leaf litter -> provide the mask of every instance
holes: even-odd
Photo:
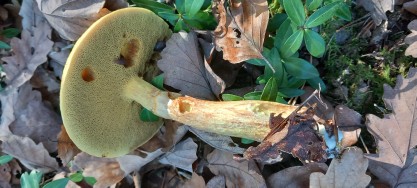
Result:
[[[356,186],[363,187],[369,185],[370,177],[364,173],[368,169],[381,180],[392,186],[412,186],[416,185],[415,145],[415,118],[416,96],[416,69],[411,69],[407,78],[398,77],[396,88],[385,87],[384,101],[393,114],[386,114],[383,119],[368,114],[367,126],[378,142],[378,154],[365,154],[366,159],[359,148],[348,148],[339,159],[333,159],[329,167],[323,163],[316,163],[312,161],[323,162],[326,158],[324,139],[316,131],[315,112],[297,114],[293,119],[289,119],[284,128],[266,145],[260,144],[256,150],[252,147],[246,151],[232,138],[190,129],[195,134],[202,140],[217,149],[210,153],[207,144],[201,150],[200,143],[188,137],[181,139],[190,128],[183,126],[173,129],[166,127],[142,148],[150,149],[149,151],[139,149],[127,155],[114,159],[96,158],[79,151],[65,134],[65,130],[61,128],[61,121],[53,103],[47,96],[57,92],[58,80],[62,74],[62,70],[71,47],[71,41],[75,41],[91,23],[108,12],[127,6],[127,2],[121,1],[112,2],[101,0],[78,3],[82,1],[61,2],[24,0],[19,13],[23,17],[21,37],[10,40],[11,47],[10,56],[2,58],[7,84],[6,92],[0,94],[2,110],[0,127],[1,153],[12,155],[15,159],[7,164],[0,166],[0,188],[20,183],[16,176],[21,172],[20,163],[27,169],[34,169],[61,174],[64,167],[71,172],[82,170],[84,176],[93,176],[98,180],[96,186],[111,186],[125,179],[133,180],[147,177],[151,174],[166,173],[162,180],[171,180],[168,185],[176,185],[186,187],[226,187],[307,186],[315,187]],[[268,17],[266,1],[252,0],[243,2],[231,1],[234,6],[226,8],[219,6],[225,1],[216,1],[219,24],[215,32],[215,40],[204,43],[194,32],[174,34],[163,53],[160,68],[165,74],[165,84],[179,90],[183,94],[210,100],[219,100],[222,93],[235,82],[238,71],[243,64],[234,64],[253,58],[262,58],[262,49]],[[349,127],[355,127],[351,141],[341,143],[343,148],[353,145],[357,140],[360,115],[350,111],[340,111],[337,106],[335,112],[336,124],[339,128],[350,131]],[[369,2],[359,1],[371,14],[376,23],[387,20],[386,11],[392,11],[392,1],[384,0],[374,0]],[[283,163],[282,152],[291,153],[303,162],[303,166],[294,166],[269,175],[264,170],[267,161]],[[414,23],[410,22],[409,28],[412,32],[404,41],[410,45],[405,55],[414,55]],[[61,166],[51,154],[57,151],[63,166],[73,163],[71,169]],[[282,118],[271,116],[271,124],[281,124]],[[213,45],[222,50],[223,54],[214,54]],[[204,56],[199,52],[205,45],[208,49]],[[228,61],[213,60],[213,56],[222,57]],[[245,159],[232,154],[233,153],[256,159]],[[324,112],[325,119],[334,112]],[[353,116],[356,121],[347,123]],[[248,15],[254,21],[247,22]],[[53,36],[52,31],[57,32],[59,36]]]

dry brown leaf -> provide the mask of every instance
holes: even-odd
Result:
[[[55,42],[53,48],[53,50],[47,55],[51,58],[50,63],[49,61],[51,67],[52,67],[55,74],[55,76],[59,77],[62,81],[62,77],[63,69],[65,65],[67,59],[70,53],[71,49],[70,47],[74,46],[68,41],[62,40],[63,41]]]
[[[77,171],[82,170],[84,176],[89,176],[93,177],[98,181],[95,183],[95,187],[105,187],[110,186],[122,180],[125,176],[125,171],[121,170],[120,165],[115,158],[102,158],[91,156],[83,152],[74,157],[73,165],[71,168],[72,171]]]
[[[216,149],[211,153],[207,157],[209,165],[208,166],[211,171],[216,175],[221,175],[225,176],[226,180],[226,187],[231,188],[237,187],[242,188],[248,187],[249,188],[262,187],[266,187],[266,183],[261,174],[256,163],[252,160],[246,160],[239,162],[233,159],[233,155],[230,153],[222,151]]]
[[[134,155],[127,155],[116,158],[120,165],[120,167],[125,173],[125,175],[135,171],[139,171],[142,167],[155,159],[161,156],[164,152],[160,149],[157,150],[153,152],[146,152],[146,157],[142,157]]]
[[[70,0],[72,1],[64,0],[57,1],[53,0],[36,0],[38,4],[40,10],[51,25],[60,35],[63,38],[67,40],[73,41],[77,40],[86,29],[95,21],[109,12],[106,8],[102,10],[103,5],[104,7],[105,0],[93,0],[89,1],[79,0]]]
[[[417,20],[414,20],[410,22],[407,27],[411,32],[410,34],[406,36],[406,37],[404,40],[405,43],[410,45],[406,48],[405,54],[406,56],[410,55],[414,57],[415,58],[417,58]]]
[[[213,12],[218,21],[218,25],[214,31],[216,48],[218,51],[223,50],[223,59],[228,60],[232,63],[238,63],[249,59],[262,57],[263,44],[269,16],[268,8],[268,4],[266,0],[251,0],[241,1],[233,0],[229,1],[229,9],[224,8],[225,0],[215,0],[213,3]]]
[[[62,124],[61,126],[61,131],[58,135],[58,156],[61,160],[63,165],[66,166],[73,158],[75,156],[82,151],[72,142],[72,141],[69,137],[64,126]]]
[[[191,139],[193,138],[187,138],[187,139],[175,145],[175,146],[172,151],[168,152],[159,159],[159,163],[171,165],[177,168],[180,168],[189,172],[193,172],[192,164],[193,164],[196,159],[197,161],[197,144]]]
[[[20,9],[19,14],[22,18],[22,27],[23,29],[28,31],[31,33],[33,33],[33,29],[37,26],[43,22],[47,22],[46,21],[44,17],[40,11],[37,4],[35,0],[24,0],[26,1],[22,1],[22,4]]]
[[[206,187],[207,188],[226,188],[226,181],[225,176],[221,175],[218,175],[214,177],[207,182]]]
[[[205,186],[205,182],[203,177],[199,175],[194,172],[193,171],[191,179],[185,182],[181,187],[184,188],[204,188]]]
[[[341,158],[342,159],[333,159],[325,175],[320,172],[315,172],[310,175],[310,187],[321,188],[337,188],[366,187],[371,180],[370,176],[366,175],[366,171],[368,166],[368,160],[364,157],[361,149],[355,147],[346,149]]]
[[[344,105],[339,105],[335,107],[335,117],[334,115],[335,122],[338,127],[339,131],[343,132],[343,137],[340,144],[343,147],[348,147],[354,145],[358,140],[361,130],[360,126],[362,123],[361,124],[362,119],[362,115],[355,111]]]
[[[6,163],[7,164],[0,165],[0,187],[3,188],[10,188],[11,186],[10,181],[11,183],[11,178],[12,178],[10,166]]]
[[[388,85],[384,85],[384,92],[383,99],[387,109],[392,110],[392,114],[385,114],[383,119],[373,115],[367,115],[367,120],[366,124],[370,133],[373,135],[377,142],[378,154],[366,155],[370,159],[369,170],[381,180],[388,182],[391,187],[403,186],[406,187],[417,187],[417,148],[416,150],[417,141],[417,68],[410,68],[406,79],[398,75],[396,87],[392,88]]]
[[[191,132],[202,140],[206,143],[215,148],[237,154],[243,154],[245,150],[246,149],[242,148],[232,140],[230,136],[226,136],[213,133],[209,132],[202,131],[191,127],[189,127],[190,132]]]
[[[403,8],[415,15],[417,15],[417,1],[415,0],[413,1],[407,2],[403,4]]]
[[[7,63],[3,65],[6,76],[6,82],[7,86],[5,89],[6,91],[11,89],[18,88],[30,79],[34,73],[36,68],[47,61],[47,54],[51,51],[53,43],[50,39],[51,37],[51,29],[49,25],[45,20],[40,21],[37,26],[38,27],[34,27],[32,33],[27,30],[23,30],[21,34],[21,39],[15,38],[12,39],[10,44],[13,51],[13,55],[8,57],[4,57],[1,59]]]
[[[371,16],[376,25],[380,25],[383,20],[388,20],[386,13],[388,11],[393,12],[394,10],[394,5],[395,1],[393,0],[358,0],[357,3],[359,5],[364,7],[365,9],[371,13]]]
[[[49,155],[48,151],[45,148],[42,143],[36,145],[34,141],[27,137],[21,137],[14,135],[10,135],[6,137],[0,137],[2,143],[1,147],[3,152],[8,154],[19,160],[24,166],[31,170],[35,169],[43,172],[44,173],[50,172],[58,169],[59,167],[57,161]]]
[[[325,163],[309,163],[304,166],[296,166],[290,167],[273,174],[267,179],[267,183],[269,187],[283,187],[290,188],[309,187],[310,175],[311,173],[316,172],[326,172],[328,167]]]
[[[19,89],[9,93],[5,96],[0,95],[0,99],[2,103],[2,110],[3,110],[1,127],[4,127],[12,132],[8,134],[13,134],[24,137],[28,137],[37,143],[42,143],[49,152],[53,152],[57,150],[56,136],[60,130],[59,126],[62,122],[59,115],[48,105],[42,101],[41,95],[39,91],[33,90],[29,83],[24,83]],[[8,136],[6,134],[2,136]]]
[[[213,72],[208,64],[204,62],[199,50],[196,34],[193,32],[188,33],[184,32],[180,32],[172,35],[172,37],[167,41],[165,49],[161,53],[162,59],[157,62],[158,66],[164,73],[164,83],[177,89],[179,89],[181,94],[192,96],[201,99],[215,100],[218,99],[219,94],[223,92],[225,88],[224,82]]]

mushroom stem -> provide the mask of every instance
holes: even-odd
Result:
[[[147,82],[140,78],[132,78],[127,84],[124,92],[126,97],[135,101],[162,118],[174,120],[198,129],[210,132],[226,135],[250,139],[258,141],[262,141],[270,131],[269,122],[271,114],[280,115],[284,118],[291,114],[297,107],[274,102],[250,100],[240,101],[210,101],[202,100],[187,96],[182,96],[177,93],[161,91]]]

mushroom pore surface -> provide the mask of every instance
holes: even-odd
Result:
[[[162,124],[162,120],[157,122],[142,122],[139,117],[141,106],[132,100],[125,97],[122,92],[124,86],[131,78],[144,76],[144,80],[148,80],[157,74],[156,65],[149,62],[155,45],[158,41],[166,40],[171,34],[167,24],[160,18],[149,10],[138,8],[125,8],[113,12],[101,18],[88,28],[75,45],[69,57],[65,66],[61,85],[60,104],[64,125],[72,141],[83,151],[91,155],[102,157],[117,157],[128,153],[149,140],[158,130]]]

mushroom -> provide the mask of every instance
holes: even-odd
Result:
[[[153,54],[153,50],[156,43],[167,39],[171,33],[166,23],[151,11],[141,8],[131,7],[115,11],[101,18],[88,28],[76,43],[68,59],[64,69],[60,95],[60,104],[64,125],[72,141],[83,151],[91,155],[102,157],[117,157],[128,153],[149,140],[158,131],[163,121],[151,122],[144,122],[140,120],[139,113],[142,108],[146,108],[162,118],[171,119],[202,130],[226,135],[246,138],[259,141],[263,140],[270,131],[269,122],[270,114],[279,114],[283,117],[287,117],[297,107],[266,101],[232,101],[228,102],[208,101],[201,100],[171,92],[161,91],[147,82],[158,73],[155,63],[149,61]]]

